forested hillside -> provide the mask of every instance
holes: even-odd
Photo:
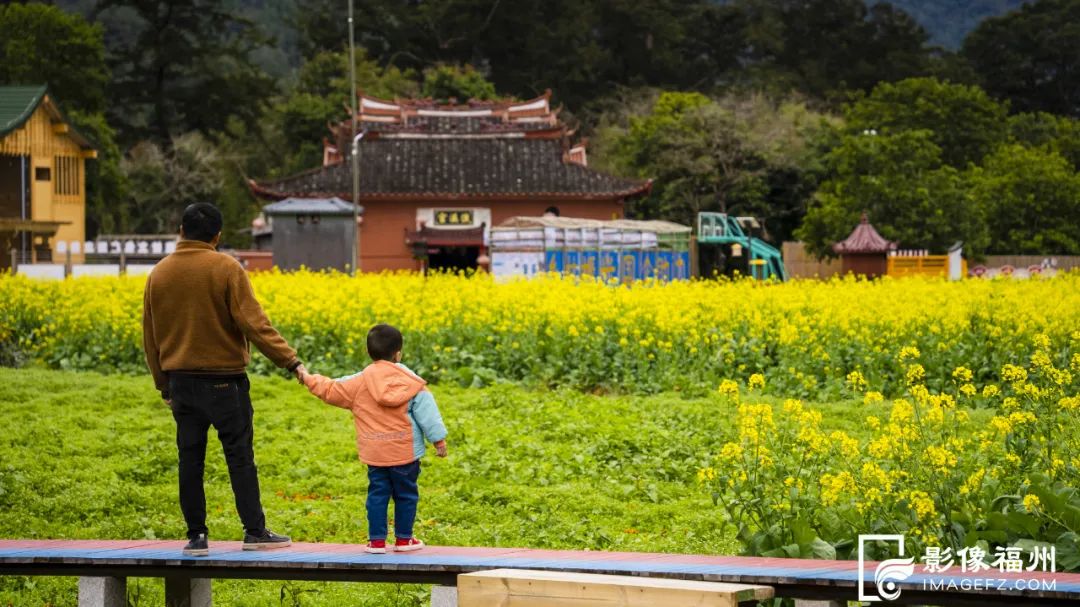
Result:
[[[376,97],[431,97],[439,100],[504,97],[529,98],[550,89],[562,119],[589,141],[589,164],[612,173],[655,180],[651,195],[626,207],[630,216],[692,222],[698,210],[718,210],[761,217],[772,240],[800,238],[815,252],[827,254],[868,209],[882,234],[914,248],[940,249],[962,239],[971,252],[1080,253],[1080,89],[1071,74],[1080,73],[1080,0],[1039,0],[1001,15],[1018,0],[897,0],[896,5],[853,0],[432,0],[368,0],[356,2],[358,88]],[[343,119],[349,98],[346,1],[329,0],[64,0],[59,7],[41,2],[0,3],[0,84],[47,82],[79,128],[99,142],[100,156],[88,171],[88,224],[93,232],[155,233],[174,229],[177,210],[193,199],[215,200],[226,211],[228,244],[244,247],[261,204],[248,189],[247,179],[281,177],[319,165],[329,122]],[[1034,220],[1051,210],[1060,221],[1046,227]]]
[[[227,0],[226,4],[233,6],[261,27],[272,39],[274,44],[258,53],[257,62],[271,74],[284,74],[297,67],[302,60],[302,53],[298,17],[300,13],[308,13],[311,22],[332,30],[323,32],[327,37],[337,34],[344,40],[346,1],[330,2],[307,2],[303,0]],[[929,33],[931,43],[953,50],[959,48],[965,36],[985,18],[1001,15],[1022,5],[1025,0],[891,0],[890,4],[912,16]],[[77,11],[87,16],[92,14],[96,0],[58,0],[56,4],[67,9]],[[409,5],[408,1],[383,2],[387,5]],[[357,1],[357,6],[371,6],[379,3]],[[875,0],[865,0],[868,6],[879,3]],[[500,2],[485,0],[496,6]],[[317,16],[309,14],[313,12],[323,13]],[[721,0],[721,5],[731,1]]]
[[[1025,0],[892,0],[892,4],[913,16],[931,35],[932,42],[950,49],[958,49],[965,36],[973,30],[983,19],[1004,14],[1021,6]]]

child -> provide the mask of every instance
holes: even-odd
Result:
[[[367,335],[367,351],[374,362],[360,373],[335,380],[316,374],[310,374],[300,366],[301,379],[311,393],[329,404],[351,410],[354,418],[359,458],[368,465],[369,488],[366,504],[369,528],[368,553],[386,554],[388,502],[393,498],[395,506],[395,550],[401,553],[423,549],[424,543],[412,535],[419,495],[417,481],[420,471],[420,460],[425,452],[425,439],[433,443],[439,457],[447,457],[446,430],[432,394],[424,388],[426,382],[400,363],[403,341],[401,333],[392,326],[380,324],[373,327]]]

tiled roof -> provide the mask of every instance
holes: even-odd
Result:
[[[440,139],[407,139],[373,138],[360,143],[360,191],[363,198],[404,197],[439,199],[504,198],[596,199],[617,199],[647,193],[652,182],[614,177],[565,160],[563,142],[557,139],[506,138],[481,139],[452,138]],[[352,188],[350,160],[341,163],[316,169],[275,181],[251,182],[252,190],[267,198],[340,196],[350,200]]]
[[[289,198],[264,206],[262,210],[265,214],[274,215],[319,214],[330,215],[352,215],[354,211],[353,204],[336,197],[330,198]],[[363,212],[362,205],[358,211]]]
[[[619,178],[586,168],[583,147],[575,158],[568,153],[571,133],[557,118],[558,111],[550,108],[550,91],[532,100],[471,101],[463,105],[440,105],[431,100],[383,100],[361,96],[357,130],[365,134],[359,142],[360,188],[362,198],[409,198],[417,200],[521,199],[525,198],[599,200],[621,199],[648,192],[651,182]],[[351,200],[352,180],[350,153],[354,131],[351,117],[332,126],[335,142],[324,156],[326,166],[275,181],[250,183],[254,192],[266,198],[339,196]]]
[[[21,127],[32,114],[46,94],[47,88],[43,85],[36,86],[0,86],[0,137]]]
[[[833,244],[833,251],[839,254],[884,253],[897,248],[896,243],[887,240],[879,234],[869,222],[865,211],[861,217],[860,223],[850,235],[843,241]]]

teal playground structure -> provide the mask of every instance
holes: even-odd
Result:
[[[748,230],[759,227],[758,221],[752,217],[735,217],[725,213],[709,212],[699,212],[697,219],[697,245],[723,245],[727,251],[729,259],[739,258],[745,255],[747,272],[756,279],[763,280],[774,278],[781,281],[787,280],[781,252],[762,240],[751,235]]]

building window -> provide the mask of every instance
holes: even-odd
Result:
[[[51,167],[35,167],[35,181],[51,181]]]
[[[73,196],[79,195],[81,191],[80,164],[77,157],[57,156],[54,159],[56,178],[54,184],[54,193],[58,195]]]

